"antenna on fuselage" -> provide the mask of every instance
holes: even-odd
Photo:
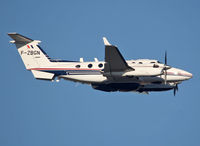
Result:
[[[98,59],[96,58],[93,59],[95,60],[93,61],[98,62]]]
[[[80,58],[80,62],[84,62],[83,58]]]

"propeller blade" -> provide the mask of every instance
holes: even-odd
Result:
[[[165,67],[167,64],[167,51],[165,51]]]
[[[167,65],[167,51],[165,51],[165,63],[163,68],[164,74],[165,85],[167,82],[167,70],[171,68],[171,67]]]
[[[164,73],[165,85],[167,81],[167,71],[165,69]]]
[[[178,84],[176,84],[176,86],[174,88],[174,95],[175,97],[177,90],[178,92]]]
[[[175,87],[173,91],[175,97],[176,94],[176,90]]]

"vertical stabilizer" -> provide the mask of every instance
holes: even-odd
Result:
[[[46,66],[50,64],[50,62],[46,53],[40,48],[39,43],[42,41],[33,40],[19,34],[15,33],[8,33],[8,35],[14,40],[10,41],[10,42],[15,44],[22,59],[27,70],[28,69],[37,68]]]
[[[40,48],[39,44],[41,41],[31,39],[16,33],[8,33],[8,35],[14,40],[10,41],[10,42],[15,44],[20,55],[27,70],[31,70],[33,74],[36,79],[51,80],[53,79],[54,75],[53,73],[49,73],[41,71],[38,71],[39,68],[43,68],[49,66],[51,63],[47,54]]]

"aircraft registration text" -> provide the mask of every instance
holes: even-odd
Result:
[[[21,51],[21,54],[32,55],[40,55],[40,51],[33,50],[29,50],[27,51]]]

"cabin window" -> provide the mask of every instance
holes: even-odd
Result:
[[[81,66],[80,65],[76,65],[76,68],[80,68]]]
[[[103,66],[103,64],[101,63],[97,66],[100,68],[104,67]]]
[[[151,62],[152,64],[156,62]]]
[[[154,63],[153,68],[159,68],[159,65],[155,64]]]
[[[32,46],[31,44],[31,48],[35,48]]]
[[[93,65],[92,64],[88,64],[88,68],[92,68]]]
[[[144,64],[141,62],[139,62],[139,64]]]
[[[135,62],[131,62],[134,64],[135,64]]]

